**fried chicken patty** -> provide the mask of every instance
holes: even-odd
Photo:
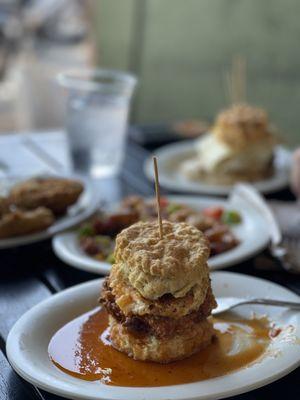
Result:
[[[170,294],[166,294],[155,300],[149,300],[142,296],[128,281],[121,270],[113,267],[109,277],[109,285],[115,297],[115,301],[124,314],[128,315],[132,314],[137,315],[153,314],[159,316],[178,318],[198,309],[203,302],[206,292],[203,293],[202,287],[197,283],[189,290],[185,296],[176,298]]]
[[[50,209],[55,214],[61,214],[65,213],[68,207],[76,202],[83,190],[83,186],[81,182],[75,180],[59,178],[34,178],[17,184],[11,189],[9,197],[11,203],[22,209],[27,209],[31,210],[40,207],[45,207]]]
[[[109,285],[109,281],[107,277],[104,284],[101,296],[100,303],[105,307],[109,314],[113,316],[115,320],[124,326],[130,334],[139,336],[152,335],[159,339],[165,339],[173,337],[175,335],[184,335],[187,331],[195,329],[196,325],[210,315],[211,311],[216,305],[214,297],[210,288],[208,290],[204,302],[197,310],[178,318],[166,317],[154,314],[136,315],[135,314],[125,315],[116,303],[115,297]],[[163,304],[170,302],[174,299],[172,295],[164,295],[158,300]]]
[[[44,207],[39,207],[34,210],[30,211],[25,211],[16,209],[4,214],[0,220],[0,239],[8,238],[18,236],[24,235],[41,231],[47,228],[53,224],[55,218],[51,210]]]

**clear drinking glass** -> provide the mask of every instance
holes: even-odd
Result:
[[[123,157],[128,115],[131,98],[137,81],[134,76],[120,71],[95,69],[97,70],[86,70],[62,73],[58,75],[58,81],[67,91],[67,102],[66,127],[75,171],[88,174],[94,177],[106,177],[115,175],[119,172]]]

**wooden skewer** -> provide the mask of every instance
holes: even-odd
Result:
[[[163,239],[163,228],[161,215],[160,202],[160,194],[159,181],[158,172],[157,159],[154,155],[153,159],[155,178],[155,187],[156,197],[157,209],[158,219],[159,231],[160,239]]]
[[[229,72],[225,72],[224,75],[224,85],[225,95],[226,99],[230,106],[233,102],[232,85],[232,77],[230,73]]]
[[[242,56],[238,55],[233,58],[231,76],[231,90],[232,100],[231,100],[233,104],[241,103],[246,101],[246,61]]]
[[[238,69],[239,71],[240,89],[240,100],[245,103],[247,95],[247,91],[246,70],[246,64],[245,57],[244,59],[241,55],[238,60],[238,65],[239,65]]]
[[[239,86],[237,68],[236,58],[235,56],[232,62],[231,77],[232,96],[232,104],[237,104],[239,101]]]
[[[223,76],[224,82],[225,95],[230,105],[231,104],[235,104],[242,103],[246,102],[247,96],[247,91],[246,68],[246,62],[245,58],[239,55],[234,57],[232,61],[231,71],[225,71]]]

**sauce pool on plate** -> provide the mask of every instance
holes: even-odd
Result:
[[[244,367],[258,360],[264,353],[270,342],[270,327],[269,322],[266,318],[245,320],[236,318],[231,315],[226,315],[221,318],[212,318],[216,335],[211,345],[194,355],[186,359],[168,364],[161,364],[150,362],[135,361],[112,347],[109,340],[108,317],[105,310],[98,308],[79,317],[68,323],[55,333],[50,342],[48,349],[50,358],[56,367],[68,374],[81,379],[93,381],[97,380],[109,385],[133,387],[146,386],[164,386],[195,382],[224,375]]]

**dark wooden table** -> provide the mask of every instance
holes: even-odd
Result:
[[[37,303],[62,290],[73,285],[95,278],[97,276],[71,268],[56,258],[51,249],[51,241],[46,241],[35,245],[0,251],[0,400],[20,400],[39,399],[52,400],[61,398],[40,390],[27,383],[13,371],[6,358],[5,349],[6,339],[10,329],[20,316]],[[132,142],[128,144],[121,178],[100,180],[96,183],[102,198],[111,201],[117,201],[126,195],[136,193],[147,196],[153,194],[153,186],[145,178],[142,171],[143,160],[149,154],[146,150]],[[261,277],[282,284],[300,295],[300,276],[290,275],[278,268],[267,252],[265,252],[228,270]],[[284,399],[300,399],[300,373],[299,369],[278,381],[259,389],[242,395],[236,396],[232,399],[246,400],[261,399],[265,400]],[[274,197],[281,199],[291,199],[289,191],[283,191]],[[272,269],[263,269],[266,264]]]

